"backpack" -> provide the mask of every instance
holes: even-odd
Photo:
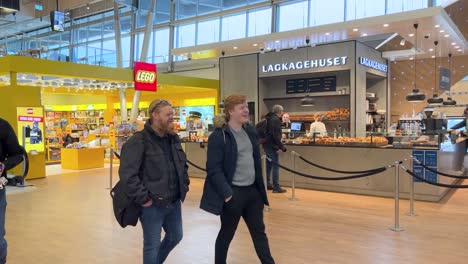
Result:
[[[112,198],[113,208],[114,214],[117,221],[122,228],[125,228],[127,225],[136,226],[141,213],[142,208],[141,205],[135,203],[127,194],[127,190],[126,183],[120,179],[111,190],[110,194]],[[145,132],[136,132],[138,133],[142,133],[146,140]],[[116,156],[120,159],[119,155]]]
[[[261,144],[265,144],[267,141],[267,137],[269,133],[268,126],[268,120],[269,119],[265,118],[255,125],[256,130],[259,137],[259,143]]]

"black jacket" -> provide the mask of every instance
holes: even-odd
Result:
[[[175,165],[176,173],[179,189],[178,193],[171,192],[170,187],[173,181],[170,176],[170,171],[172,164],[168,163],[160,141],[161,139],[147,121],[143,131],[138,132],[127,141],[124,145],[121,152],[120,161],[119,176],[122,181],[126,182],[128,195],[135,200],[137,204],[143,205],[151,199],[156,206],[164,207],[174,202],[174,198],[178,198],[182,201],[184,201],[189,188],[189,183],[187,159],[177,135],[168,135],[170,142],[170,146],[172,155],[172,159]]]
[[[208,212],[218,215],[222,213],[225,201],[228,198],[233,194],[231,187],[233,178],[235,172],[237,160],[237,144],[231,131],[226,126],[216,128],[210,136],[208,141],[207,158],[207,174],[202,197],[200,208]],[[244,128],[249,137],[253,147],[253,155],[255,170],[255,184],[263,199],[264,204],[268,205],[268,201],[263,180],[262,173],[261,159],[258,138],[255,128],[247,124]]]
[[[281,140],[282,140],[282,131],[281,124],[282,122],[276,113],[270,112],[265,117],[267,121],[267,127],[268,131],[265,145],[268,146],[272,146],[274,150],[285,150],[285,148]]]
[[[5,165],[5,170],[2,175],[6,175],[7,170],[10,170],[23,161],[23,156],[24,152],[21,146],[19,145],[17,137],[12,127],[7,121],[0,118],[0,162]]]

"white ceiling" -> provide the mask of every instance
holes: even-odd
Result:
[[[465,54],[468,47],[468,42],[460,31],[447,14],[443,7],[429,8],[400,13],[345,22],[271,34],[236,40],[176,49],[171,50],[172,55],[187,56],[194,56],[197,52],[212,51],[220,57],[223,50],[226,56],[260,52],[261,48],[266,51],[273,50],[289,49],[306,45],[306,39],[310,40],[309,45],[314,45],[356,39],[364,42],[369,41],[375,41],[375,36],[391,36],[394,32],[410,43],[415,43],[415,37],[409,34],[415,34],[413,24],[418,23],[418,58],[431,58],[434,54],[438,57],[445,56],[452,52],[454,56]],[[404,51],[392,51],[384,53],[384,57],[393,60],[406,60],[413,56],[414,49]],[[434,40],[439,40],[438,51],[431,51],[434,47]],[[428,36],[427,40],[424,36]]]

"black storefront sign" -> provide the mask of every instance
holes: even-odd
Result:
[[[325,77],[308,78],[302,79],[296,79],[286,80],[286,86],[287,94],[308,93],[334,92],[336,91],[336,76],[327,76]]]

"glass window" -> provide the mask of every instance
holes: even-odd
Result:
[[[223,9],[229,9],[244,6],[247,4],[247,0],[224,0],[223,3]]]
[[[160,29],[155,32],[155,46],[154,59],[154,63],[158,63],[167,62],[169,57],[169,49],[170,51],[169,44],[169,28],[163,28],[165,29]]]
[[[195,46],[195,29],[196,31],[195,23],[189,23],[191,24],[186,24],[177,26],[175,34],[176,41],[176,47],[178,48],[182,47]]]
[[[221,11],[221,0],[199,0],[198,7],[198,15],[202,15],[206,14],[213,13]]]
[[[272,17],[271,8],[266,8],[259,10],[249,11],[248,16],[248,37],[263,35],[271,33],[271,21]]]
[[[277,27],[278,31],[287,31],[297,29],[304,28],[308,26],[308,1],[299,1],[301,2],[288,3],[282,4],[278,6],[278,19],[277,23],[278,23]]]
[[[197,0],[179,0],[176,6],[176,19],[183,19],[187,18],[194,17],[197,15]]]
[[[329,0],[325,1],[321,0],[311,0],[310,21],[310,26],[315,26],[340,22],[343,22],[344,20],[345,0]]]
[[[156,10],[154,19],[153,24],[157,24],[166,23],[170,21],[170,9],[171,1],[156,1]]]
[[[387,1],[387,12],[388,14],[402,12],[418,9],[427,8],[428,6],[428,1],[426,0],[393,0],[391,1]]]
[[[222,18],[222,41],[237,39],[244,38],[246,37],[246,13],[239,13],[241,14],[230,15],[232,16],[227,16]]]
[[[200,45],[210,43],[218,42],[220,39],[219,32],[220,34],[220,20],[221,19],[217,18],[215,19],[203,21],[198,22],[197,39],[197,45]]]
[[[346,20],[351,20],[369,17],[377,16],[385,14],[385,4],[386,0],[347,0],[347,7]]]

